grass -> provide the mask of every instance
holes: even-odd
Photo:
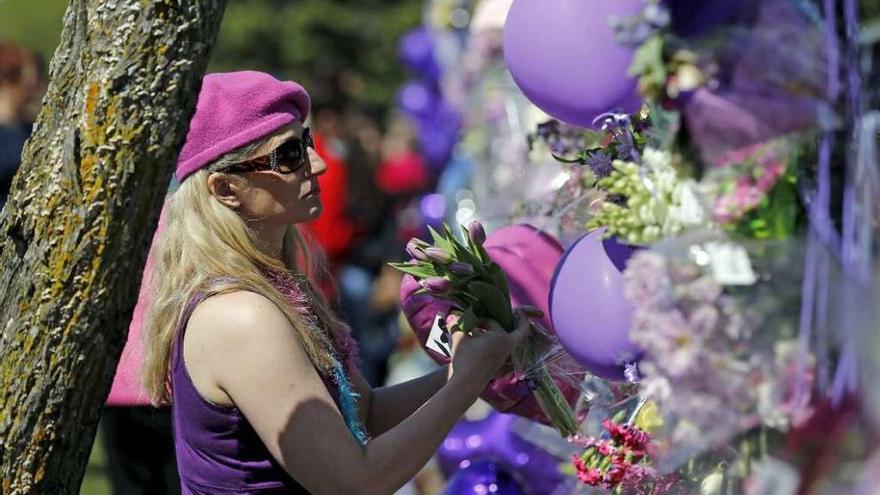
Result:
[[[80,490],[80,495],[111,495],[111,490],[107,468],[107,461],[103,446],[101,431],[99,428],[90,456],[83,481]]]

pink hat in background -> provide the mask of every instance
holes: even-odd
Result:
[[[198,99],[195,113],[191,120],[186,140],[179,155],[175,175],[179,182],[225,154],[266,136],[291,123],[305,120],[310,110],[310,99],[304,88],[293,81],[280,81],[268,74],[254,71],[234,72],[209,74],[204,77]]]
[[[511,299],[514,305],[532,305],[541,309],[545,316],[537,321],[553,334],[549,310],[550,284],[556,267],[563,253],[563,248],[554,238],[528,225],[514,225],[495,230],[488,236],[484,245],[491,259],[500,266],[508,278]],[[440,364],[447,364],[450,360],[445,356],[425,347],[437,313],[447,314],[452,307],[451,303],[425,295],[414,295],[420,287],[413,277],[405,275],[401,285],[401,301],[403,313],[428,354]],[[496,410],[546,422],[543,414],[528,385],[511,372],[492,380],[481,397],[493,406]],[[574,404],[581,392],[566,378],[559,378],[557,384],[570,403]],[[584,370],[567,354],[564,359],[555,360],[554,365],[575,373]]]

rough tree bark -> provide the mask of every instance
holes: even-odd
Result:
[[[102,408],[125,337],[147,251],[163,197],[194,106],[195,98],[225,8],[226,0],[71,0],[64,18],[64,31],[50,68],[50,86],[0,223],[0,464],[3,494],[77,494]]]

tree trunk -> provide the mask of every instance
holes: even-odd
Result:
[[[65,15],[61,41],[50,66],[50,85],[0,223],[0,466],[2,470],[1,494],[77,494],[103,405],[125,338],[150,240],[174,165],[194,108],[195,98],[226,4],[225,0],[71,0]]]

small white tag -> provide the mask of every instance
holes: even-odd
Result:
[[[733,243],[711,242],[705,245],[705,249],[708,253],[713,275],[718,283],[724,285],[751,285],[757,281],[757,277],[752,268],[748,254],[742,246]]]
[[[449,358],[452,356],[451,349],[452,338],[450,333],[446,327],[445,319],[447,315],[439,313],[435,316],[433,324],[426,343],[426,347]]]

